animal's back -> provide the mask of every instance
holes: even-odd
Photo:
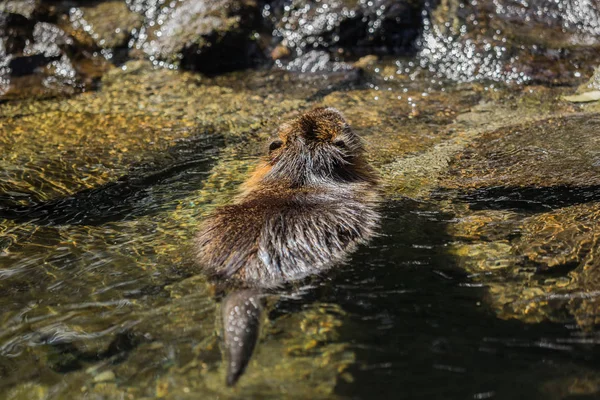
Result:
[[[319,273],[344,260],[349,251],[372,235],[379,216],[369,204],[375,200],[362,184],[350,184],[342,187],[289,189],[279,188],[265,188],[247,196],[237,203],[219,208],[206,222],[197,237],[196,247],[198,259],[208,274],[223,279],[230,279],[240,286],[266,288],[273,287]]]

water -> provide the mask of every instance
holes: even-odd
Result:
[[[127,7],[145,18],[125,44],[127,51],[141,50],[149,60],[120,61],[90,91],[76,96],[37,100],[22,97],[0,105],[0,398],[20,399],[101,398],[293,398],[585,399],[599,397],[600,381],[597,325],[600,321],[598,246],[598,165],[599,104],[572,104],[561,99],[586,83],[598,64],[595,2],[447,2],[441,7],[410,8],[420,16],[405,31],[407,43],[387,57],[362,59],[359,70],[351,64],[374,42],[373,53],[390,53],[384,33],[392,12],[386,1],[348,3],[335,0],[305,9],[292,2],[273,2],[263,17],[275,24],[313,18],[319,23],[319,35],[277,25],[275,39],[289,42],[291,57],[266,68],[210,77],[183,71],[153,54],[151,22],[163,26],[175,12],[177,2],[129,1]],[[212,209],[231,200],[281,122],[315,106],[335,106],[366,141],[371,161],[381,172],[384,192],[380,236],[358,250],[346,265],[270,296],[256,354],[236,388],[225,390],[219,319],[220,300],[192,262],[188,248],[198,225]],[[349,29],[348,18],[368,34],[353,47],[331,34]],[[71,16],[83,27],[90,15],[76,7]],[[359,25],[350,14],[352,8],[366,17]],[[37,35],[59,34],[43,25]],[[29,43],[32,53],[46,40]]]
[[[214,169],[224,142],[218,137],[202,136],[182,141],[173,149],[168,168],[145,167],[131,171],[133,176],[111,185],[80,192],[66,201],[45,203],[52,210],[40,217],[21,214],[18,223],[8,216],[2,253],[3,329],[1,345],[4,389],[32,394],[21,382],[35,381],[44,396],[73,396],[79,390],[114,397],[125,390],[135,394],[183,396],[207,394],[216,397],[223,389],[215,301],[201,276],[197,276],[182,252],[193,231],[198,212],[210,205],[196,191],[211,180],[207,171]],[[408,199],[386,201],[382,206],[381,236],[355,254],[350,263],[298,290],[273,299],[255,360],[237,390],[225,396],[259,396],[278,398],[280,380],[303,376],[318,388],[292,387],[294,397],[391,398],[564,398],[556,391],[594,393],[582,376],[594,382],[597,358],[596,333],[578,328],[573,318],[535,324],[500,319],[485,300],[487,287],[464,270],[451,250],[460,240],[451,232],[458,219],[441,201],[419,201]],[[223,156],[225,164],[235,163],[238,157],[250,164],[256,162],[258,151],[251,146],[235,157]]]
[[[564,398],[551,390],[551,381],[577,381],[574,377],[594,370],[597,360],[596,335],[585,334],[571,324],[526,324],[515,321],[501,321],[482,302],[486,289],[457,268],[456,260],[447,253],[452,238],[446,234],[448,224],[452,224],[452,216],[436,210],[430,204],[400,203],[387,204],[385,211],[384,231],[388,235],[375,241],[373,248],[360,251],[349,270],[333,281],[339,283],[331,296],[349,312],[342,335],[356,352],[356,363],[351,369],[355,381],[338,385],[337,392],[350,398],[450,398],[454,399],[475,398],[530,398],[535,399]]]

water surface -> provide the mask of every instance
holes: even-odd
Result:
[[[45,93],[40,99],[12,91],[0,108],[0,395],[10,399],[263,398],[544,399],[598,398],[600,391],[597,325],[600,321],[598,246],[598,188],[600,109],[597,103],[582,104],[565,101],[563,97],[596,88],[598,13],[591,2],[449,2],[439,7],[428,6],[408,31],[399,55],[358,59],[369,42],[358,42],[348,59],[337,58],[335,48],[348,44],[329,35],[329,29],[346,26],[349,11],[344,2],[332,2],[332,8],[283,8],[261,13],[278,27],[273,34],[290,42],[292,58],[266,67],[211,77],[181,70],[157,58],[116,61],[101,78],[80,94]],[[381,172],[384,196],[380,236],[358,250],[345,266],[269,296],[259,345],[247,371],[235,388],[226,390],[220,343],[219,299],[189,257],[190,241],[202,220],[213,208],[231,201],[239,185],[260,158],[279,123],[316,105],[338,107],[366,142],[372,164]],[[127,49],[152,54],[145,32],[151,21],[167,20],[175,5],[128,1],[130,13],[145,13]],[[378,33],[387,16],[384,2],[358,2],[373,41],[384,47],[390,44]],[[312,50],[305,36],[292,34],[277,18],[293,23],[300,18],[325,22]],[[76,8],[71,22],[78,30],[88,10]]]

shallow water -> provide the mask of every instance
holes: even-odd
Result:
[[[322,51],[306,52],[306,40],[281,27],[278,33],[294,43],[298,58],[267,68],[211,77],[159,67],[159,59],[129,61],[109,70],[91,91],[72,96],[37,100],[18,96],[0,106],[0,399],[295,398],[591,399],[600,396],[598,325],[600,321],[600,267],[598,260],[600,109],[599,103],[572,104],[562,97],[594,88],[593,67],[600,64],[597,39],[598,19],[592,2],[517,2],[498,0],[490,4],[447,2],[425,14],[416,52],[391,57],[362,59],[356,66]],[[203,217],[217,206],[227,203],[262,154],[277,124],[309,108],[322,105],[338,107],[366,142],[371,160],[382,175],[384,197],[380,235],[335,271],[270,295],[256,354],[236,388],[226,389],[220,344],[219,299],[188,257],[190,242]],[[282,10],[285,19],[312,18],[338,25],[347,10],[344,2],[332,1],[332,8]],[[132,12],[145,12],[144,24],[169,17],[174,5],[151,1],[127,1]],[[358,2],[375,37],[385,18],[376,12],[384,2]],[[129,45],[151,53],[143,28],[139,29]],[[530,21],[526,29],[510,31],[510,23]],[[544,46],[535,48],[530,39],[538,35]],[[84,23],[79,12],[72,14],[77,25]],[[320,45],[332,38],[323,33]]]
[[[447,232],[448,225],[452,223],[453,217],[425,203],[399,202],[386,206],[384,230],[388,235],[375,241],[372,248],[361,251],[355,258],[349,272],[344,272],[334,297],[350,313],[341,335],[356,353],[356,363],[350,369],[355,382],[338,384],[338,393],[354,398],[458,398],[564,398],[567,393],[557,393],[556,389],[568,391],[579,384],[586,387],[585,379],[596,374],[597,351],[595,334],[583,332],[572,324],[556,324],[544,323],[532,325],[516,321],[501,321],[482,301],[487,289],[457,268],[456,259],[449,254],[448,248],[454,240]]]
[[[58,398],[91,396],[95,398],[150,397],[195,398],[199,396],[237,398],[371,398],[375,393],[382,398],[563,398],[569,394],[596,394],[596,333],[579,327],[566,313],[558,322],[531,323],[498,319],[496,309],[487,302],[486,282],[493,282],[493,272],[484,280],[464,269],[454,249],[470,242],[457,234],[461,220],[448,204],[448,194],[426,199],[391,196],[382,206],[381,236],[355,254],[349,264],[280,298],[273,296],[256,356],[236,390],[224,389],[219,336],[218,305],[205,280],[195,272],[186,255],[187,245],[204,213],[231,198],[237,185],[262,152],[261,140],[200,133],[194,129],[191,137],[168,148],[168,157],[149,148],[142,163],[125,168],[123,177],[67,196],[52,192],[54,185],[28,184],[39,192],[9,192],[12,182],[21,182],[31,175],[20,172],[4,183],[2,237],[2,331],[1,339],[3,390],[12,398]],[[377,133],[356,123],[373,149]],[[373,156],[380,168],[390,163],[384,151]],[[431,127],[431,116],[424,113],[415,117]],[[95,171],[75,171],[93,176]]]

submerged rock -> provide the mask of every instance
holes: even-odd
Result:
[[[452,252],[461,266],[471,273],[475,280],[488,287],[487,301],[500,318],[523,320],[527,322],[540,322],[546,320],[564,322],[574,319],[579,326],[589,330],[599,324],[600,300],[598,294],[600,279],[597,250],[598,234],[595,228],[599,221],[600,212],[597,202],[571,206],[530,216],[521,212],[492,210],[455,209],[459,222],[453,225],[450,232],[460,240],[453,245]]]
[[[585,197],[593,194],[592,188],[600,184],[600,143],[596,134],[600,129],[600,114],[552,118],[539,123],[532,123],[499,130],[482,135],[455,158],[447,175],[442,184],[443,188],[475,191],[472,198],[493,202],[495,197],[500,197],[499,202],[521,201],[525,207],[527,202],[550,206],[578,200],[585,201]]]
[[[483,134],[452,159],[448,172],[442,176],[441,186],[456,203],[452,208],[458,221],[448,231],[458,239],[452,250],[460,265],[488,287],[488,300],[499,316],[534,322],[548,320],[565,322],[572,318],[582,327],[589,329],[598,324],[600,271],[597,252],[598,233],[596,227],[600,220],[600,182],[598,176],[600,146],[597,136],[600,125],[600,115],[591,113],[548,119],[542,122],[528,123]]]

